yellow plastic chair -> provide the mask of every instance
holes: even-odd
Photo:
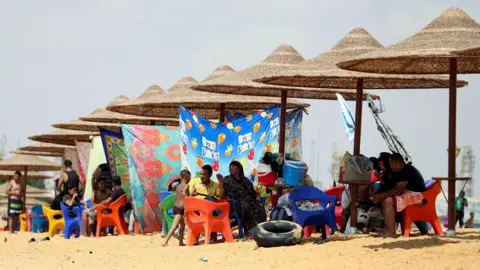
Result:
[[[43,205],[42,204],[42,209],[44,214],[48,219],[49,224],[48,237],[52,238],[56,233],[59,230],[63,230],[65,226],[64,219],[62,213],[62,211],[58,210],[52,210],[49,206]],[[57,216],[57,218],[54,217]]]
[[[22,232],[26,232],[27,230],[27,214],[25,213],[19,215],[20,226],[19,231]]]

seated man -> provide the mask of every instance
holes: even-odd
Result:
[[[110,197],[107,198],[99,203],[97,204],[103,205],[112,203],[119,199],[121,196],[125,194],[124,190],[121,187],[121,178],[118,176],[113,176],[111,179],[111,183],[113,187],[113,190],[110,196]]]
[[[395,218],[396,212],[401,212],[405,207],[409,205],[422,203],[423,199],[421,192],[426,191],[424,180],[416,168],[411,165],[406,164],[402,156],[397,153],[393,153],[390,158],[390,165],[392,172],[392,179],[396,184],[392,189],[372,195],[370,199],[375,203],[381,202],[382,206],[382,210],[385,220],[385,237],[396,237],[395,226]]]
[[[98,189],[93,192],[91,200],[93,207],[89,208],[85,205],[86,210],[82,211],[82,216],[83,232],[83,236],[87,237],[88,235],[93,236],[94,226],[96,219],[97,214],[95,205],[99,204],[100,202],[104,201],[111,196],[112,191],[106,188],[106,177],[102,177],[97,180],[96,187]]]

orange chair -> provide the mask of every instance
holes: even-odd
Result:
[[[111,226],[115,226],[117,229],[119,235],[124,235],[128,233],[128,225],[125,221],[124,211],[126,204],[126,195],[122,195],[122,196],[112,203],[107,205],[96,205],[97,215],[97,219],[96,238],[100,237],[101,229]]]
[[[205,237],[205,244],[210,244],[210,237],[212,232],[221,232],[227,242],[233,242],[233,237],[230,225],[229,215],[230,205],[227,201],[210,202],[209,200],[187,197],[184,201],[186,224],[188,226],[187,243],[189,246],[193,246],[198,240],[201,233],[204,233]],[[213,216],[213,212],[218,209],[222,212],[217,216]]]
[[[436,235],[442,236],[443,232],[442,227],[437,215],[436,208],[436,198],[440,193],[441,189],[440,182],[436,181],[427,191],[423,192],[423,196],[428,202],[424,205],[419,206],[413,205],[407,206],[402,212],[402,232],[405,237],[409,237],[412,223],[418,221],[429,222],[432,226],[434,230]]]

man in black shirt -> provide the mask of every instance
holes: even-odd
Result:
[[[83,183],[81,182],[79,177],[76,171],[72,169],[72,162],[69,160],[65,160],[64,163],[64,172],[62,172],[57,183],[57,187],[59,191],[64,193],[64,194],[68,193],[67,189],[67,185],[74,186],[79,194],[82,195],[84,188]]]
[[[370,198],[374,203],[382,202],[382,208],[385,220],[385,237],[396,237],[395,228],[395,219],[396,211],[394,207],[395,206],[394,197],[403,194],[408,191],[418,192],[422,192],[426,191],[425,183],[423,178],[416,168],[406,163],[401,155],[397,153],[393,153],[390,158],[390,166],[392,173],[392,179],[396,184],[394,188],[374,195]]]

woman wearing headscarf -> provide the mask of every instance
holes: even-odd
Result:
[[[245,177],[243,167],[238,161],[231,161],[229,168],[230,175],[224,177],[223,183],[225,194],[227,200],[236,200],[236,210],[240,215],[245,228],[250,235],[252,229],[259,223],[266,221],[266,213],[264,208],[260,202],[260,197],[256,192],[252,183],[249,179]]]

